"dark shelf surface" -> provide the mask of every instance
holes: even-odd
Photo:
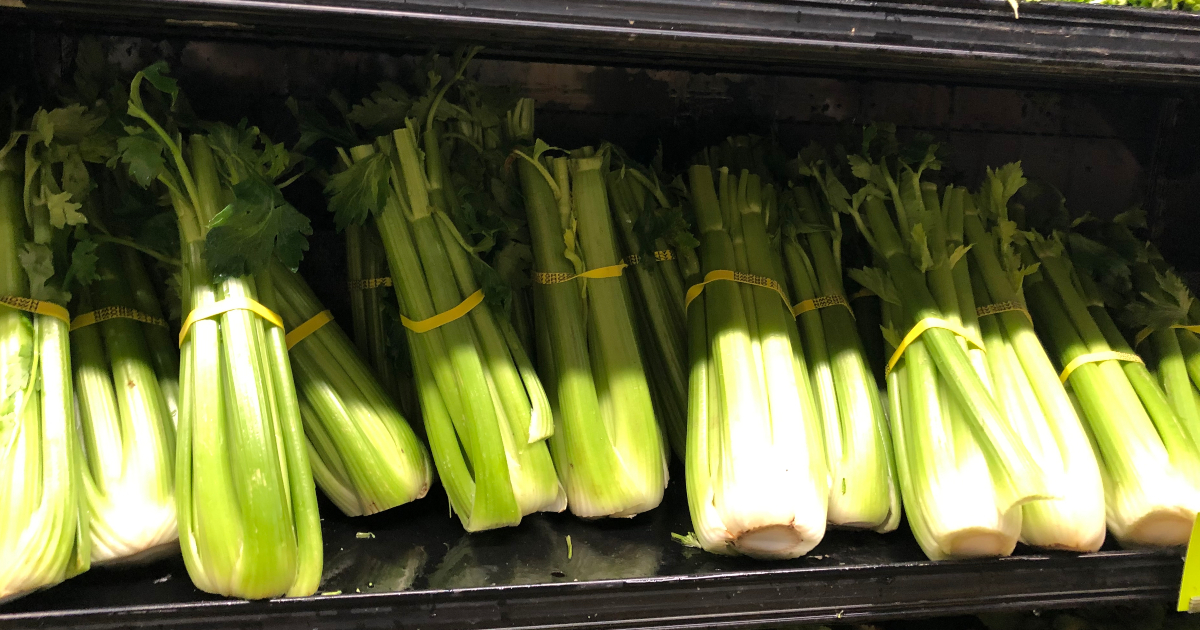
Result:
[[[761,628],[775,624],[834,620],[857,621],[1152,600],[1169,602],[1175,599],[1182,569],[1180,551],[1103,551],[1093,554],[1041,553],[1022,548],[1010,558],[933,563],[926,560],[907,530],[886,535],[832,530],[811,555],[793,561],[769,562],[715,556],[682,546],[670,534],[691,531],[684,498],[674,483],[663,506],[631,520],[586,522],[564,514],[530,516],[518,528],[468,535],[448,515],[446,500],[438,491],[420,502],[371,517],[349,520],[324,502],[325,570],[320,596],[259,602],[224,600],[195,590],[179,557],[131,570],[95,569],[63,584],[0,607],[0,628],[149,628],[500,628]]]
[[[842,0],[126,0],[2,0],[10,14],[42,26],[124,33],[291,41],[395,50],[461,43],[484,43],[493,55],[521,58],[705,69],[874,76],[1028,84],[1154,85],[1163,86],[1200,85],[1200,15],[1169,11],[1050,2],[1022,4],[1020,20],[1003,0],[930,0],[925,2]]]

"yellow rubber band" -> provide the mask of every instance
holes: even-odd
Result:
[[[1060,375],[1060,382],[1065,384],[1070,375],[1077,369],[1083,365],[1091,363],[1097,363],[1110,360],[1114,360],[1128,362],[1143,363],[1143,360],[1137,355],[1128,353],[1113,351],[1104,351],[1084,354],[1077,357],[1065,366]]]
[[[290,350],[298,343],[312,334],[329,322],[333,321],[333,316],[330,311],[326,310],[319,313],[292,330],[286,333],[285,338],[286,347]]]
[[[685,310],[702,292],[709,283],[720,281],[729,281],[771,289],[778,293],[783,300],[786,308],[791,309],[790,302],[779,283],[772,279],[751,274],[726,270],[714,270],[706,274],[703,281],[690,287],[687,292],[685,299]]]
[[[869,289],[863,288],[851,295],[849,299],[851,300],[855,300],[866,297],[875,296],[875,293]]]
[[[105,321],[115,319],[128,319],[165,328],[169,325],[164,319],[152,316],[132,308],[121,306],[112,306],[102,308],[76,316],[71,322],[70,330],[73,331]]]
[[[565,272],[533,272],[533,282],[546,285],[562,283],[578,278],[588,278],[593,279],[614,278],[623,275],[624,269],[629,265],[625,262],[589,270],[579,274],[573,274]]]
[[[284,326],[281,317],[257,301],[247,298],[236,297],[221,300],[205,305],[193,310],[182,323],[179,338],[179,345],[182,346],[192,325],[201,320],[208,319],[233,310],[248,310],[258,315],[273,325],[282,329]]]
[[[890,373],[905,351],[920,335],[933,328],[949,330],[981,350],[985,350],[983,342],[973,337],[966,329],[941,319],[930,317],[918,322],[904,337],[890,358],[885,370],[885,376]]]
[[[461,318],[482,302],[484,297],[483,289],[480,289],[469,296],[458,305],[447,311],[423,320],[413,321],[402,315],[401,322],[403,326],[417,333],[424,333]]]
[[[982,306],[977,308],[977,316],[982,317],[1007,312],[1021,312],[1032,322],[1032,317],[1027,309],[1021,303],[1014,301],[1006,301]]]
[[[351,290],[368,290],[383,287],[389,287],[393,286],[393,281],[391,277],[374,278],[357,280],[350,280],[346,283]]]
[[[63,307],[53,303],[29,298],[10,296],[0,296],[0,303],[11,308],[22,311],[36,314],[49,316],[64,322],[70,324],[70,316],[68,311]]]
[[[827,307],[840,305],[845,307],[854,319],[854,314],[846,297],[839,295],[829,295],[802,301],[790,308],[794,318],[804,313]]]
[[[1134,346],[1135,348],[1139,345],[1151,334],[1156,331],[1150,327],[1146,327],[1139,332],[1135,337],[1135,341]],[[1200,334],[1200,325],[1172,325],[1169,329],[1181,329]]]

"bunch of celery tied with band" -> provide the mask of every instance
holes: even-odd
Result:
[[[448,189],[450,173],[443,151],[443,138],[451,135],[446,126],[456,121],[440,112],[465,110],[447,100],[459,94],[455,89],[475,51],[466,50],[452,58],[453,74],[430,82],[427,98],[401,102],[389,99],[402,126],[344,153],[348,167],[329,181],[330,207],[340,227],[371,219],[380,234],[406,330],[424,422],[433,460],[454,510],[468,532],[517,525],[527,513],[565,510],[567,498],[556,476],[545,440],[554,429],[548,398],[528,356],[504,311],[492,299],[500,287],[484,287],[496,275],[467,243],[452,216],[453,191]],[[373,128],[361,119],[357,122],[369,135]]]
[[[667,446],[655,414],[628,288],[606,192],[608,151],[583,148],[561,156],[539,139],[532,147],[517,151],[517,164],[532,241],[535,267],[534,304],[538,364],[554,410],[555,429],[549,445],[572,512],[580,517],[629,517],[656,507],[661,501],[667,480]]]
[[[171,200],[180,232],[181,294],[185,316],[181,332],[180,402],[175,469],[180,543],[188,571],[197,587],[209,592],[252,599],[314,593],[319,583],[322,563],[321,531],[313,480],[281,319],[274,313],[272,281],[267,268],[275,256],[294,269],[307,247],[308,220],[284,200],[275,182],[292,163],[288,152],[252,127],[208,124],[187,132],[175,113],[180,90],[161,62],[138,73],[131,83],[124,137],[118,140],[118,157],[132,179],[142,186],[155,188]]]

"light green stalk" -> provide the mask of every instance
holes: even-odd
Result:
[[[1055,496],[1047,487],[1036,462],[1004,418],[987,386],[980,378],[959,337],[948,330],[933,328],[923,334],[921,338],[968,426],[977,437],[977,444],[985,456],[997,490],[998,500],[997,508],[1002,514],[1028,501]],[[960,309],[953,288],[944,285],[953,278],[930,278],[941,286],[937,292],[931,291],[921,274],[913,264],[883,203],[877,197],[866,199],[867,221],[880,254],[887,263],[889,274],[903,299],[905,312],[913,324],[929,317],[944,318],[948,308],[953,313]],[[934,295],[942,296],[940,303]]]
[[[629,517],[659,505],[666,482],[665,444],[656,421],[632,317],[632,305],[624,277],[535,285],[535,299],[544,304],[544,317],[535,322],[545,341],[538,357],[551,392],[555,416],[555,433],[551,440],[551,451],[572,512],[583,517]],[[584,271],[566,259],[568,252],[589,269],[618,264],[619,258],[605,190],[602,157],[554,158],[550,169],[519,159],[519,171],[538,271],[573,273]],[[564,235],[571,248],[564,251]]]
[[[1176,545],[1186,542],[1200,501],[1200,493],[1184,471],[1196,471],[1197,453],[1163,396],[1139,397],[1139,392],[1152,393],[1154,384],[1148,373],[1134,372],[1132,379],[1117,361],[1082,364],[1069,378],[1078,401],[1102,471],[1108,527],[1120,543],[1127,546]],[[1032,314],[1064,365],[1084,354],[1109,349],[1108,342],[1072,284],[1045,280],[1037,273],[1027,280],[1025,291]],[[1056,256],[1042,257],[1042,270],[1056,270],[1050,278],[1069,279]]]
[[[829,479],[825,464],[820,425],[803,356],[787,305],[770,289],[720,281],[706,285],[702,300],[691,304],[689,311],[703,308],[704,315],[689,313],[689,332],[692,367],[686,466],[692,520],[703,548],[715,553],[737,553],[764,558],[798,557],[813,548],[824,535]],[[714,188],[713,173],[707,166],[697,165],[689,169],[689,183],[701,245],[702,271],[739,270],[776,279],[780,277],[778,262],[772,261],[763,218],[761,189],[756,177],[744,173],[740,180],[721,169],[719,188]]]
[[[149,559],[177,549],[176,510],[174,495],[174,463],[175,427],[152,360],[145,332],[153,326],[128,319],[110,319],[72,332],[74,378],[89,474],[85,477],[91,519],[92,559],[95,563]],[[135,302],[120,254],[110,244],[98,247],[97,278],[90,287],[91,298],[78,303],[82,312],[107,307],[134,308]]]
[[[519,344],[514,352],[510,338],[496,322],[487,306],[479,306],[466,316],[424,333],[407,333],[433,458],[456,513],[469,532],[518,524],[524,515],[543,510],[559,511],[565,508],[565,497],[554,475],[544,440],[543,420],[548,423],[549,405]],[[452,309],[479,288],[469,262],[444,221],[443,211],[429,193],[426,167],[418,154],[416,126],[410,119],[406,127],[395,131],[385,147],[394,155],[390,195],[383,210],[375,217],[394,280],[401,311],[416,322]],[[372,147],[357,147],[350,152],[357,161],[373,153]]]
[[[46,315],[32,315],[0,305],[0,413],[0,509],[0,601],[55,584],[89,569],[90,547],[87,506],[82,477],[83,457],[75,428],[67,324]],[[0,296],[26,297],[30,288],[17,255],[27,239],[19,176],[0,158]]]
[[[891,440],[875,380],[866,363],[865,354],[852,313],[840,305],[802,314],[798,319],[806,334],[804,346],[816,383],[822,349],[826,353],[832,385],[832,405],[828,404],[829,392],[818,396],[825,422],[825,447],[832,480],[828,518],[830,523],[842,526],[868,528],[883,532],[894,530],[900,521],[900,497],[895,478]],[[784,240],[784,251],[797,301],[823,296],[845,296],[840,260],[835,253],[840,233],[818,230]],[[802,220],[815,226],[824,224],[807,189],[798,186],[794,191]],[[817,385],[818,392],[830,388]]]
[[[424,497],[432,481],[432,468],[426,450],[337,324],[330,322],[299,342],[290,352],[313,471],[318,484],[343,512],[351,516],[372,514]],[[288,329],[294,329],[325,309],[301,278],[276,262],[270,267],[280,314]]]
[[[1103,485],[1095,454],[1073,404],[1033,329],[1033,323],[1022,312],[1008,311],[981,318],[993,382],[997,384],[997,399],[1005,406],[1009,421],[1021,436],[1059,496],[1055,500],[1034,502],[1023,506],[1022,541],[1030,545],[1087,552],[1099,549],[1105,536]],[[972,278],[975,282],[975,292],[981,301],[1024,303],[1000,261],[997,237],[985,232],[980,216],[972,214],[963,221],[971,244]]]
[[[249,311],[235,310],[194,323],[181,347],[181,408],[178,430],[176,484],[181,548],[195,586],[209,592],[252,599],[291,595],[309,595],[316,591],[321,575],[321,541],[314,486],[282,330]],[[270,279],[243,277],[212,282],[204,255],[203,227],[210,224],[226,195],[209,146],[202,136],[192,136],[185,147],[177,145],[166,135],[179,178],[186,183],[187,197],[172,197],[181,230],[183,271],[184,313],[225,298],[257,299],[271,308],[271,290],[260,297],[256,284]]]
[[[686,343],[686,322],[682,306],[684,292],[675,261],[655,261],[652,252],[644,250],[634,228],[645,204],[660,202],[645,186],[641,179],[635,180],[633,167],[611,170],[607,176],[608,193],[624,252],[641,259],[641,263],[627,270],[636,303],[639,326],[647,360],[653,367],[649,375],[657,409],[669,441],[679,458],[684,456],[685,444],[688,386]],[[665,242],[660,242],[660,249],[666,249]]]

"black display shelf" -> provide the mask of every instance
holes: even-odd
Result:
[[[292,41],[396,50],[459,43],[488,45],[491,54],[521,58],[750,71],[839,74],[852,73],[889,77],[957,79],[1018,84],[1200,86],[1200,16],[1182,12],[1048,2],[1022,4],[1019,20],[1003,0],[934,0],[917,2],[842,0],[124,0],[0,0],[1,21],[18,19],[57,29],[89,29],[107,32]]]
[[[192,586],[179,557],[128,570],[95,569],[63,584],[0,607],[0,628],[130,628],[400,628],[445,629],[520,628],[524,629],[761,628],[783,623],[874,620],[1141,601],[1174,602],[1182,570],[1180,551],[1107,551],[1091,554],[1039,553],[1023,548],[1010,558],[933,563],[926,560],[907,530],[886,535],[832,530],[811,555],[794,561],[772,562],[720,557],[682,546],[670,534],[690,531],[685,499],[673,483],[663,507],[633,519],[586,522],[564,514],[530,516],[517,528],[468,535],[448,515],[446,500],[439,494],[373,517],[348,519],[324,502],[325,572],[319,596],[256,602],[226,600],[201,593]]]

